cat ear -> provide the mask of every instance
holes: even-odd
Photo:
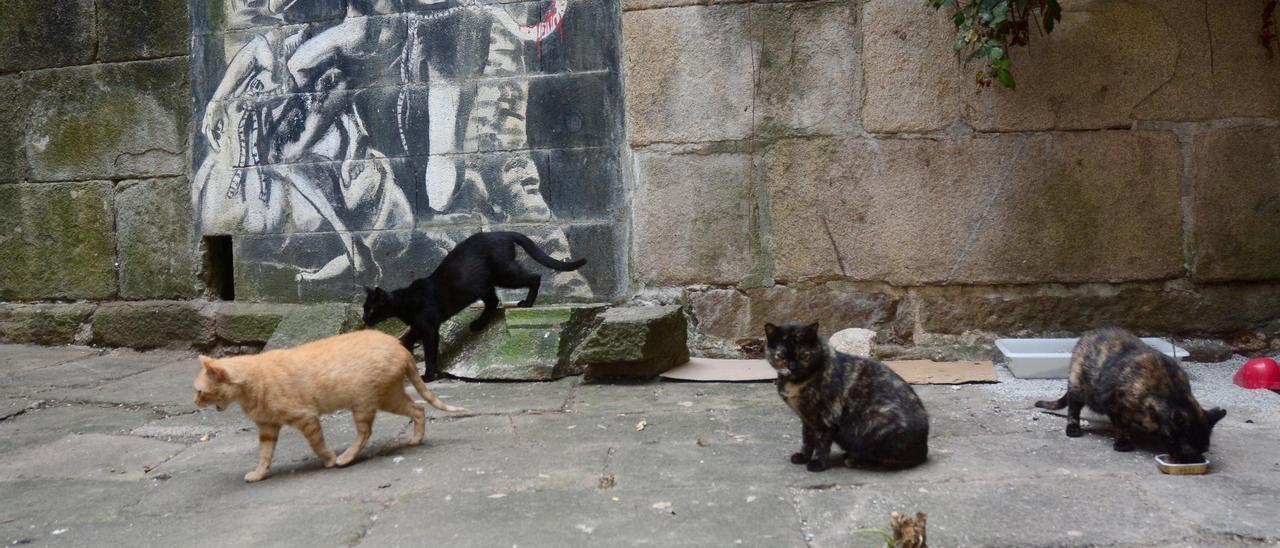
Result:
[[[803,327],[802,336],[808,341],[814,341],[818,339],[819,335],[819,323],[816,321]]]
[[[209,379],[214,381],[223,382],[227,381],[227,371],[222,367],[215,365],[215,360],[212,359],[205,356],[200,356],[202,365]]]
[[[764,326],[766,338],[771,340],[776,338],[778,331],[778,327],[771,323],[766,322]]]
[[[1209,427],[1211,428],[1225,416],[1227,412],[1223,409],[1216,407],[1206,412],[1209,423]]]

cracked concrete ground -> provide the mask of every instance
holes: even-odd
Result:
[[[270,477],[254,485],[240,480],[256,463],[257,434],[236,407],[225,413],[194,409],[190,384],[198,367],[191,353],[0,346],[0,541],[7,545],[223,546],[227,545],[372,546],[622,546],[627,545],[876,546],[876,537],[850,530],[887,526],[889,511],[926,511],[931,546],[1280,546],[1280,396],[1201,400],[1230,409],[1214,435],[1212,474],[1198,478],[1159,475],[1147,449],[1125,454],[1112,452],[1105,419],[1093,416],[1082,439],[1063,436],[1064,418],[1032,410],[1033,400],[1059,396],[1066,381],[918,387],[932,419],[931,460],[921,468],[893,473],[838,468],[814,475],[786,460],[798,445],[799,423],[767,384],[582,384],[577,378],[548,383],[433,383],[433,390],[449,403],[465,406],[469,414],[431,413],[426,445],[406,448],[407,419],[379,414],[369,448],[347,469],[324,469],[297,431],[284,430]],[[1193,377],[1206,395],[1230,395],[1228,364],[1195,366]],[[341,450],[355,437],[349,415],[334,415],[323,420],[328,444]]]

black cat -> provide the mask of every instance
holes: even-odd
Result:
[[[898,469],[918,465],[927,460],[928,416],[922,402],[908,383],[886,366],[874,360],[835,352],[818,334],[818,323],[808,325],[790,324],[779,326],[765,324],[767,342],[766,357],[778,374],[775,384],[781,397],[803,421],[801,451],[791,456],[791,463],[806,464],[809,471],[821,471],[827,469],[832,442],[845,449],[845,464],[850,467],[865,466]]]
[[[517,261],[514,246],[519,245],[538,263],[558,271],[573,271],[586,264],[585,258],[569,262],[559,261],[546,254],[527,236],[514,232],[482,232],[467,238],[450,251],[432,274],[412,282],[408,287],[388,292],[380,288],[366,288],[366,298],[363,308],[363,322],[370,327],[393,316],[403,321],[411,328],[400,340],[410,351],[418,338],[423,344],[426,364],[423,380],[433,380],[438,372],[439,326],[478,299],[486,305],[480,316],[469,327],[478,332],[491,320],[500,305],[495,288],[528,288],[527,296],[517,304],[521,307],[533,307],[542,280],[539,275],[527,272]]]

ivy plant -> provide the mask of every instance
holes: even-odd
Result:
[[[934,9],[950,8],[954,10],[953,21],[957,32],[954,47],[958,55],[964,56],[964,65],[978,60],[983,64],[975,73],[976,82],[982,86],[990,86],[994,80],[1011,89],[1016,89],[1016,82],[1011,71],[1010,48],[1027,45],[1033,24],[1044,33],[1052,32],[1056,23],[1061,20],[1062,8],[1057,0],[927,0]]]
[[[975,74],[977,85],[988,87],[995,81],[1010,89],[1016,89],[1016,82],[1011,71],[1010,48],[1027,45],[1033,24],[1043,33],[1051,33],[1063,15],[1059,0],[927,0],[934,9],[950,8],[954,10],[953,20],[956,30],[954,48],[967,65],[978,59],[982,64]],[[1272,45],[1280,44],[1280,35],[1277,31],[1277,0],[1262,0],[1262,25],[1258,39],[1269,52]]]

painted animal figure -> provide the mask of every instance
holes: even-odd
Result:
[[[415,432],[408,442],[411,446],[421,444],[425,435],[426,411],[405,393],[404,384],[406,378],[430,405],[444,411],[462,411],[441,401],[419,379],[414,358],[395,337],[371,330],[364,330],[319,340],[292,348],[221,359],[199,356],[202,367],[194,382],[196,406],[213,406],[220,412],[236,402],[259,429],[260,455],[258,467],[244,476],[246,482],[256,482],[267,475],[281,427],[287,424],[301,431],[326,467],[343,466],[353,461],[369,439],[375,414],[379,410],[412,417]],[[320,422],[320,415],[343,409],[352,410],[357,433],[354,443],[339,456],[326,447]]]
[[[515,232],[482,232],[467,238],[450,251],[431,275],[414,281],[407,287],[389,292],[379,287],[366,288],[366,297],[363,307],[363,322],[370,327],[394,316],[403,321],[411,328],[400,340],[410,350],[417,339],[422,341],[425,358],[425,370],[421,379],[430,381],[438,375],[439,327],[447,320],[477,300],[484,301],[484,311],[469,327],[478,332],[492,319],[500,306],[496,288],[528,288],[527,296],[517,304],[521,307],[533,307],[542,278],[525,270],[516,259],[515,247],[519,246],[535,261],[556,271],[573,271],[587,263],[585,259],[567,262],[557,260],[543,252],[528,236]]]
[[[1067,393],[1057,401],[1036,401],[1035,407],[1054,410],[1068,408],[1067,437],[1083,436],[1079,420],[1081,409],[1086,405],[1094,411],[1108,416],[1117,432],[1113,447],[1117,451],[1133,451],[1132,435],[1141,432],[1158,434],[1164,441],[1169,454],[1179,463],[1203,462],[1203,454],[1209,450],[1212,427],[1226,415],[1226,410],[1215,408],[1205,411],[1194,397],[1185,373],[1173,359],[1152,348],[1125,330],[1112,327],[1095,330],[1082,336],[1072,353]]]
[[[915,466],[926,461],[929,424],[926,409],[910,385],[888,367],[871,359],[847,355],[834,351],[819,335],[817,322],[809,325],[790,324],[779,326],[766,324],[766,357],[778,374],[775,382],[779,394],[802,421],[802,448],[790,457],[793,464],[806,464],[808,470],[817,472],[827,469],[832,442],[845,449],[845,464],[850,467],[865,466],[897,469]]]

